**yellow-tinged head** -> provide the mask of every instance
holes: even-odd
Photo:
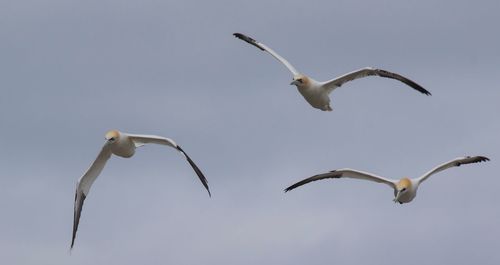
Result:
[[[293,80],[291,84],[290,85],[302,86],[306,86],[310,84],[310,80],[307,76],[300,74],[293,76]]]
[[[394,197],[394,202],[396,202],[403,203],[400,201],[400,197],[407,193],[411,189],[412,183],[410,179],[405,177],[406,178],[402,178],[396,185],[396,188],[394,192],[395,198]]]
[[[116,141],[119,137],[120,135],[119,131],[115,130],[111,130],[106,133],[105,138],[107,141],[112,142]]]
[[[406,178],[402,178],[396,185],[396,189],[399,191],[407,190],[407,189],[411,188],[412,184],[410,179],[405,177]]]

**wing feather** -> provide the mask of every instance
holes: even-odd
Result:
[[[136,146],[140,146],[146,144],[155,144],[166,145],[174,148],[178,150],[186,159],[195,172],[211,198],[211,192],[210,192],[207,179],[198,167],[182,148],[171,139],[164,137],[153,135],[147,135],[127,134],[132,140]]]
[[[361,78],[369,76],[378,76],[386,78],[394,79],[404,83],[409,86],[418,91],[426,95],[431,95],[431,93],[415,82],[399,74],[380,69],[370,68],[372,67],[366,67],[343,75],[334,79],[324,82],[323,85],[327,90],[333,90],[334,88],[342,86],[344,83]]]
[[[84,175],[80,178],[77,184],[75,195],[74,210],[74,220],[72,237],[71,248],[73,248],[74,243],[78,227],[82,209],[84,201],[88,194],[92,185],[103,169],[111,155],[112,154],[107,145],[105,145],[100,152],[95,160]]]
[[[258,48],[263,51],[266,51],[283,64],[294,75],[298,75],[299,73],[294,66],[281,56],[273,50],[264,44],[257,41],[250,37],[240,33],[234,33],[233,35],[237,38],[238,38]]]
[[[382,177],[369,173],[361,171],[346,168],[344,169],[334,170],[330,172],[316,175],[305,179],[294,184],[285,189],[284,191],[287,192],[294,189],[298,187],[314,181],[331,178],[350,178],[366,180],[372,181],[380,183],[384,183],[394,188],[396,181]]]
[[[466,164],[476,163],[489,161],[490,159],[484,156],[468,156],[464,157],[460,157],[447,162],[437,166],[431,170],[427,172],[419,178],[418,179],[418,183],[420,183],[424,181],[432,175],[444,170],[453,167],[457,167]]]

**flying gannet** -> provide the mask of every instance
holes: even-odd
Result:
[[[301,73],[285,59],[266,45],[257,41],[252,38],[240,33],[233,33],[234,36],[258,48],[263,51],[266,51],[283,64],[293,75],[293,82],[289,85],[295,85],[300,93],[312,107],[325,111],[332,111],[329,95],[333,90],[341,86],[345,83],[353,80],[369,76],[377,76],[399,80],[409,86],[426,95],[431,95],[431,93],[413,81],[399,74],[380,69],[370,67],[366,67],[343,75],[331,80],[323,82],[317,81]]]
[[[206,178],[200,170],[182,148],[172,140],[168,138],[152,135],[146,135],[130,134],[113,130],[106,133],[105,138],[106,140],[101,150],[96,159],[84,175],[79,180],[77,184],[74,205],[74,221],[71,248],[73,248],[83,204],[93,183],[102,171],[107,161],[111,156],[113,154],[121,157],[128,158],[133,156],[136,148],[148,144],[158,144],[172,147],[178,150],[187,160],[198,176],[205,188],[207,189],[209,196],[211,195]]]
[[[489,161],[489,158],[482,156],[468,156],[464,157],[460,157],[440,165],[434,168],[418,178],[410,179],[405,177],[399,180],[388,179],[377,175],[365,172],[347,168],[330,171],[331,172],[316,175],[308,178],[296,183],[285,189],[285,193],[310,182],[330,178],[350,178],[368,180],[389,185],[390,187],[394,189],[394,202],[407,203],[411,201],[415,198],[418,188],[422,182],[432,175],[439,172],[452,167],[457,167],[466,164]]]

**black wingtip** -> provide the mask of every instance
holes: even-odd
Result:
[[[245,37],[247,37],[243,34],[239,33],[233,33],[233,37],[234,36],[238,38],[243,39]]]
[[[233,33],[233,37],[234,35],[235,37],[243,40],[248,42],[252,42],[255,43],[256,41],[252,38],[241,33]]]
[[[298,182],[290,186],[285,189],[284,190],[285,194],[286,193],[300,186],[301,186],[302,181]]]
[[[211,198],[211,193],[208,184],[208,182],[206,178],[199,168],[198,168],[194,162],[187,154],[178,144],[176,147],[178,150],[179,151],[184,154],[189,163],[206,189],[208,193],[210,198]]]
[[[78,229],[79,223],[84,202],[86,198],[85,194],[82,191],[80,199],[78,202],[78,191],[77,189],[75,196],[75,204],[79,203],[78,204],[78,205],[74,210],[74,223],[73,228],[72,239],[70,248],[70,252],[73,248],[76,237],[76,234]]]
[[[421,86],[414,82],[410,80],[407,81],[409,82],[403,82],[405,83],[416,90],[427,96],[432,96],[431,92],[430,92]]]
[[[427,96],[432,96],[431,92],[430,92],[415,82],[411,80],[407,79],[405,80],[407,81],[402,81],[405,83],[416,90]]]
[[[491,160],[487,157],[483,156],[478,156],[479,160],[479,162],[484,162],[489,161]]]
[[[490,161],[491,160],[487,157],[483,156],[467,156],[464,158],[469,159],[473,159],[472,161],[460,163],[459,161],[456,165],[457,166],[461,166],[463,164],[479,163],[484,162]]]
[[[489,161],[491,160],[487,157],[483,156],[467,156],[467,158],[474,158],[478,159],[473,162],[482,162]]]
[[[398,80],[406,84],[416,90],[428,96],[432,96],[432,94],[427,90],[420,85],[410,79],[403,76],[399,74],[382,69],[378,68],[371,68],[373,69],[377,72],[379,76]]]
[[[233,33],[233,36],[242,40],[258,48],[263,51],[265,51],[265,49],[258,44],[256,40],[252,38],[241,33]]]

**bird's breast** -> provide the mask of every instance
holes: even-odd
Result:
[[[127,139],[126,140],[119,139],[121,140],[117,142],[113,145],[112,150],[113,154],[114,154],[121,157],[127,158],[133,156],[135,152],[135,148],[136,148],[133,142]]]
[[[416,190],[411,190],[403,194],[401,194],[398,200],[399,202],[403,203],[407,203],[412,201],[416,196]],[[395,190],[394,194],[396,197],[397,192]]]
[[[322,109],[324,107],[329,104],[330,100],[327,94],[322,91],[322,90],[315,87],[298,87],[298,91],[311,106]]]

